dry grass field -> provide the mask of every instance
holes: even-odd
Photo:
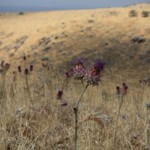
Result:
[[[88,10],[39,12],[33,13],[0,13],[0,96],[0,150],[74,150],[74,131],[77,126],[78,129],[78,150],[150,150],[150,124],[149,120],[150,110],[150,30],[150,13],[147,17],[147,12],[150,12],[150,3],[145,4],[140,4],[123,8],[115,8]],[[97,87],[90,84],[84,93],[78,108],[78,126],[74,124],[74,109],[79,98],[86,85],[87,80],[82,82],[73,78],[66,78],[65,73],[71,68],[77,67],[70,63],[74,58],[84,58],[86,68],[91,68],[95,59],[101,59],[104,63],[104,70],[100,72],[102,73],[101,81]],[[126,92],[122,91],[122,84],[127,83],[128,88]],[[121,89],[119,94],[116,88],[118,85]]]

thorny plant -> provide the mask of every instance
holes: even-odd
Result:
[[[77,150],[78,148],[78,119],[79,105],[85,92],[90,85],[95,86],[99,85],[99,83],[101,80],[101,70],[102,72],[104,68],[104,64],[101,60],[97,60],[93,63],[95,64],[90,68],[89,69],[85,68],[84,61],[83,59],[77,59],[73,61],[73,63],[74,67],[66,73],[66,77],[68,78],[72,77],[76,80],[80,80],[83,82],[81,83],[86,82],[86,85],[83,90],[77,102],[75,107],[74,108],[74,150]]]
[[[117,115],[115,127],[113,141],[114,147],[116,143],[116,138],[117,132],[118,122],[120,114],[124,99],[124,97],[127,93],[128,87],[125,82],[124,84],[123,82],[122,87],[118,86],[116,88],[117,91],[116,92],[117,95],[119,99],[118,99],[120,103],[119,104],[118,112]]]
[[[101,80],[101,72],[102,72],[104,67],[104,63],[100,60],[95,61],[94,65],[91,68],[87,69],[82,59],[78,59],[72,64],[74,65],[72,69],[65,73],[66,77],[66,78],[62,85],[63,87],[59,92],[58,90],[57,97],[58,99],[62,99],[64,86],[66,81],[70,79],[68,78],[73,78],[76,80],[82,81],[84,86],[83,90],[73,110],[74,110],[74,150],[77,150],[78,148],[78,132],[79,126],[80,124],[78,120],[80,104],[82,100],[84,94],[90,85],[91,86],[98,86]],[[123,82],[122,86],[117,86],[116,89],[116,93],[118,97],[119,103],[117,115],[115,121],[115,129],[112,136],[115,144],[117,143],[117,135],[119,135],[118,130],[117,132],[118,125],[118,121],[121,113],[121,109],[123,105],[124,101],[124,98],[128,91],[128,87],[125,82],[124,84]],[[33,65],[32,65],[29,67],[25,66],[27,67],[18,66],[18,72],[21,73],[26,80],[26,85],[28,92],[27,94],[30,96],[29,77],[30,72],[34,71],[33,70]],[[9,64],[2,62],[1,65],[1,70],[0,68],[1,75],[4,80],[1,80],[4,82],[4,86],[5,88],[5,83],[6,73],[8,70],[10,66]],[[66,106],[67,104],[65,103],[61,106]],[[4,97],[5,99],[5,95],[4,93]],[[146,106],[149,107],[149,105]],[[32,96],[31,99],[32,101]]]
[[[0,68],[0,73],[2,78],[1,82],[2,81],[1,93],[1,97],[3,101],[1,102],[0,102],[3,106],[3,104],[6,100],[6,86],[5,88],[6,80],[6,74],[10,67],[10,64],[9,63],[5,63],[3,60],[0,65],[1,69]]]
[[[29,84],[29,72],[30,74],[33,70],[33,65],[30,65],[29,69],[27,68],[24,69],[23,75],[25,75],[25,80],[27,92],[31,103],[33,106],[33,101],[31,96]],[[22,73],[22,67],[20,66],[18,66],[18,72],[21,73]]]

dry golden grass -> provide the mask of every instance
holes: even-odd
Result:
[[[87,58],[87,65],[92,59],[101,58],[106,62],[106,68],[103,75],[101,84],[97,87],[89,87],[83,97],[79,110],[79,119],[78,150],[142,150],[147,149],[147,133],[149,117],[149,109],[144,105],[150,101],[150,88],[147,86],[141,86],[138,82],[141,77],[149,69],[150,23],[149,17],[145,18],[141,16],[142,11],[150,11],[150,4],[142,4],[123,8],[116,8],[89,10],[50,12],[26,13],[22,15],[16,14],[0,14],[0,59],[10,63],[11,67],[4,76],[0,73],[0,150],[73,150],[74,128],[74,116],[73,109],[84,87],[80,82],[71,79],[64,89],[63,100],[56,100],[57,90],[61,90],[64,79],[64,73],[71,59],[78,56]],[[118,122],[116,127],[116,123],[119,106],[121,99],[116,96],[116,86],[124,82],[128,83],[129,89],[127,95],[125,95]],[[29,67],[30,63],[34,65],[34,71],[28,75],[29,88],[27,88],[25,74],[17,72],[17,68],[20,64],[23,69]],[[130,41],[134,37],[141,37],[147,40],[143,43],[134,43]],[[139,15],[136,17],[129,17],[129,11],[135,9]],[[49,70],[41,66],[41,63],[49,65]],[[116,143],[114,146],[114,133],[116,129]],[[23,55],[27,55],[27,61],[22,60]],[[61,105],[67,102],[67,107]]]
[[[24,73],[15,73],[15,79],[10,67],[5,76],[6,78],[5,86],[0,85],[4,90],[1,89],[0,128],[1,135],[0,140],[0,149],[5,150],[5,149],[18,150],[29,150],[33,149],[44,150],[73,150],[74,126],[74,119],[73,108],[75,105],[80,94],[84,87],[79,81],[75,81],[71,78],[64,89],[64,95],[62,100],[57,100],[56,95],[58,90],[61,90],[64,78],[63,74],[59,70],[43,68],[34,68],[34,71],[28,75],[29,86],[33,103],[32,105],[26,86]],[[113,74],[111,78],[105,75],[106,70],[103,74],[102,83],[97,87],[89,87],[83,97],[79,110],[79,119],[78,146],[79,150],[96,150],[105,149],[109,150],[113,149],[126,150],[132,149],[133,150],[142,150],[147,148],[147,134],[149,115],[149,111],[146,107],[145,104],[149,102],[150,90],[148,86],[140,86],[138,83],[134,84],[128,79],[124,80],[122,77],[118,78]],[[122,83],[124,81],[128,84],[129,88],[127,95],[125,95],[118,121],[116,133],[116,143],[114,146],[114,132],[116,128],[116,122],[119,104],[121,99],[116,96],[116,86]],[[63,106],[61,105],[67,101],[68,106]]]

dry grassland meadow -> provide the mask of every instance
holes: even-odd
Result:
[[[150,150],[150,3],[143,3],[122,8],[115,8],[84,10],[38,12],[0,13],[0,150]]]

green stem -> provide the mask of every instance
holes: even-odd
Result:
[[[120,102],[117,116],[116,121],[115,129],[114,133],[114,137],[113,141],[115,142],[113,142],[115,146],[116,143],[116,139],[117,131],[118,122],[121,110],[121,109],[123,102],[124,96],[122,94],[121,98],[121,102]]]
[[[78,113],[79,105],[82,99],[83,95],[88,87],[90,85],[88,84],[87,84],[80,96],[78,101],[77,102],[76,107],[74,109],[74,126],[75,124],[74,130],[75,128],[74,133],[74,150],[77,150],[78,134]]]
[[[30,92],[28,80],[28,77],[27,77],[28,75],[25,76],[26,78],[25,77],[26,81],[27,90],[31,103],[33,106],[33,103]]]

